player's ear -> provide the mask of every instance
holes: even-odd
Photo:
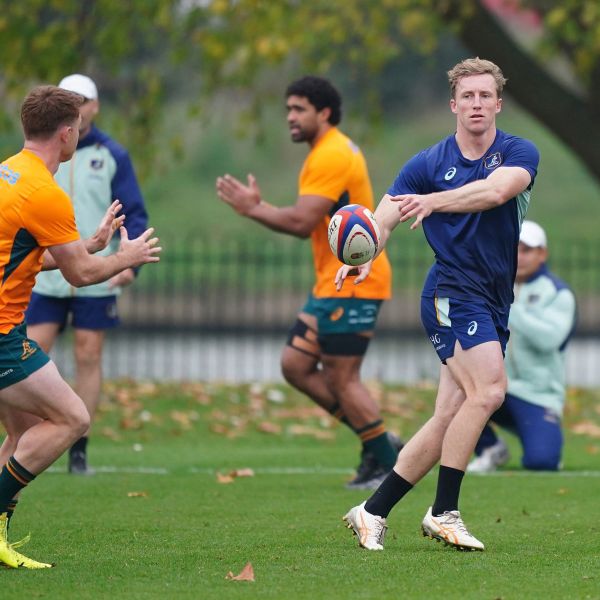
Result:
[[[321,118],[322,122],[328,122],[331,115],[331,108],[329,107],[325,107],[319,111],[319,115]]]
[[[70,131],[74,128],[70,125],[64,125],[59,128],[58,132],[59,138],[62,143],[66,143],[69,139],[69,136],[73,133]]]

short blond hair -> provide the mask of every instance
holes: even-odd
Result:
[[[462,78],[469,76],[485,74],[490,74],[494,78],[498,97],[501,97],[504,85],[507,80],[504,76],[500,68],[494,63],[490,61],[477,57],[463,60],[447,72],[451,93],[451,97],[455,99],[455,94],[458,83]]]

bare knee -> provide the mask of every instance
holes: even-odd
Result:
[[[282,375],[289,384],[298,389],[302,390],[305,386],[305,379],[316,371],[316,359],[314,362],[297,356],[295,351],[288,352],[284,351],[281,358],[281,367]]]
[[[90,415],[83,401],[79,401],[78,403],[74,403],[66,410],[61,415],[62,424],[67,428],[72,435],[73,439],[77,439],[83,436],[90,427],[91,420]]]
[[[342,373],[334,369],[324,369],[325,380],[330,391],[338,398],[345,398],[356,385],[360,386],[361,382],[359,376],[354,374]],[[368,391],[362,390],[364,393],[368,394]]]
[[[75,358],[78,369],[95,369],[101,364],[102,356],[102,352],[95,348],[84,346],[80,346],[75,348]]]
[[[483,386],[472,395],[468,400],[470,403],[478,406],[489,415],[490,415],[500,408],[504,401],[506,393],[506,385],[505,381],[499,381]]]

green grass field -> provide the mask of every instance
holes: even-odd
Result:
[[[469,528],[488,545],[484,553],[460,553],[419,536],[420,521],[434,494],[435,476],[427,476],[393,512],[384,553],[362,551],[340,519],[347,509],[366,498],[366,493],[346,490],[343,485],[357,459],[357,445],[352,435],[284,386],[243,387],[196,385],[160,386],[120,382],[107,385],[107,399],[96,423],[90,453],[98,474],[80,479],[66,474],[64,458],[26,490],[13,521],[11,539],[33,533],[23,552],[37,559],[56,561],[56,568],[48,571],[2,570],[1,597],[80,599],[121,598],[327,598],[599,598],[600,594],[597,505],[600,454],[598,392],[571,391],[563,473],[531,474],[518,469],[518,449],[508,435],[514,456],[507,470],[495,475],[466,477],[460,506]],[[391,427],[405,438],[427,418],[434,392],[431,386],[386,389],[372,385]],[[253,468],[255,476],[235,478],[231,484],[219,483],[216,474],[242,468]],[[228,571],[238,574],[249,560],[254,565],[255,582],[226,580]]]

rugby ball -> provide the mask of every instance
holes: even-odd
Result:
[[[328,228],[328,241],[333,254],[343,263],[353,266],[364,264],[373,258],[379,245],[380,232],[372,212],[363,206],[355,203],[341,208],[331,218]]]

